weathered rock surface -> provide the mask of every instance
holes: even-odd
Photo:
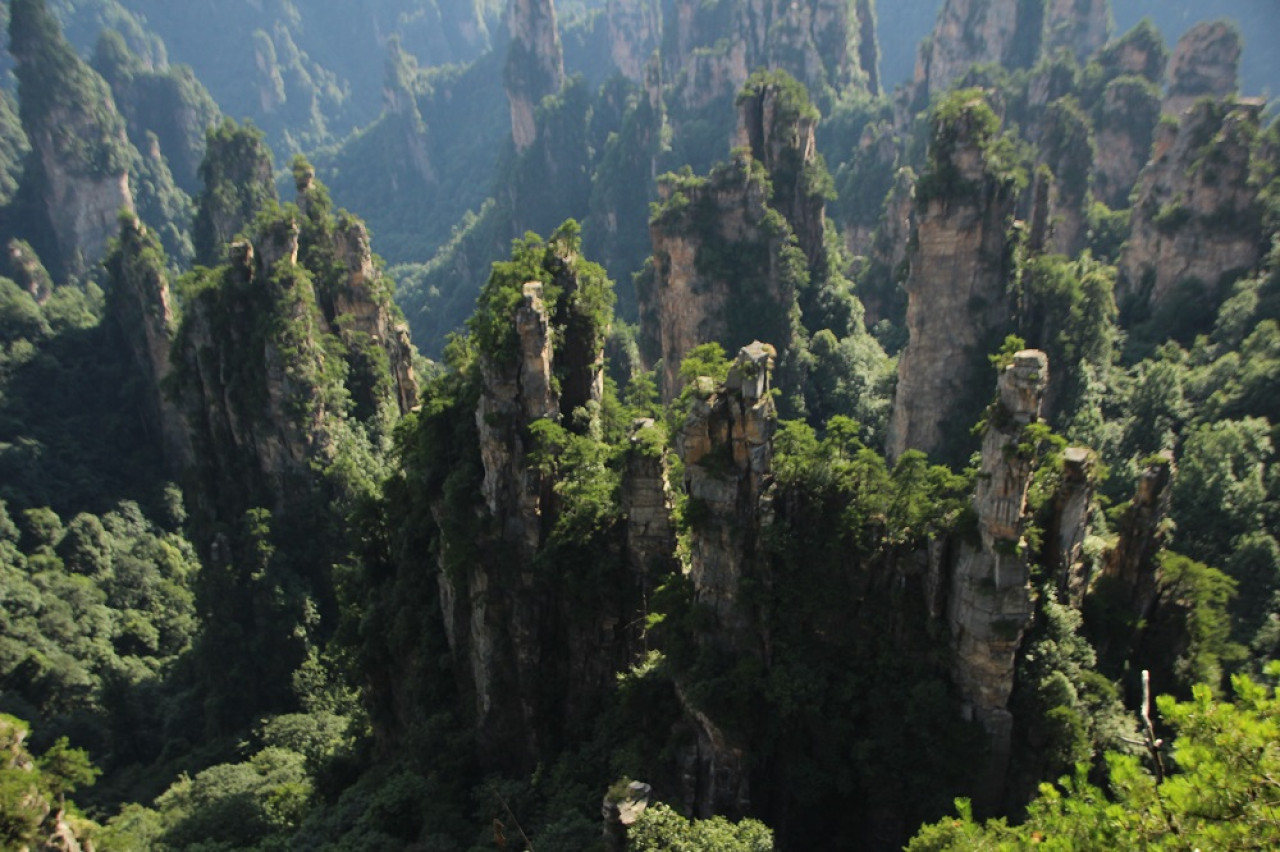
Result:
[[[111,317],[131,354],[149,394],[150,409],[145,416],[150,429],[161,437],[167,466],[174,475],[187,468],[194,460],[190,437],[178,406],[165,390],[172,374],[171,350],[176,332],[171,293],[158,242],[135,215],[122,220],[118,246],[106,261],[111,287],[108,297]]]
[[[354,219],[341,222],[335,235],[335,254],[347,273],[345,283],[331,294],[336,331],[346,336],[353,332],[365,335],[387,354],[400,413],[406,413],[417,404],[419,390],[413,364],[414,350],[411,343],[408,323],[393,310],[386,278],[375,268],[368,231],[363,222]]]
[[[659,575],[663,569],[675,569],[675,530],[671,515],[672,496],[668,482],[668,467],[665,454],[648,449],[647,444],[658,437],[656,430],[660,428],[652,419],[644,418],[633,424],[626,470],[624,474],[621,493],[622,509],[627,519],[626,540],[630,563],[639,573]]]
[[[675,205],[668,205],[651,223],[653,283],[639,293],[642,328],[649,337],[659,342],[659,356],[663,363],[663,398],[669,402],[680,390],[679,368],[682,360],[696,345],[718,340],[727,348],[741,346],[753,331],[772,332],[782,349],[791,343],[789,318],[795,303],[794,286],[778,274],[790,229],[777,229],[777,214],[768,207],[768,186],[760,168],[749,154],[738,152],[730,163],[718,167],[709,178],[659,186],[660,199],[669,203],[678,191],[684,200]],[[750,259],[752,281],[728,276]]]
[[[1147,79],[1128,74],[1113,80],[1105,88],[1095,109],[1095,127],[1094,192],[1097,198],[1114,209],[1128,207],[1130,193],[1150,154],[1154,132],[1160,113],[1159,89]]]
[[[1162,124],[1157,133],[1150,161],[1139,179],[1129,239],[1120,259],[1121,294],[1153,308],[1159,307],[1185,284],[1213,294],[1255,266],[1263,253],[1258,188],[1250,179],[1257,157],[1275,158],[1278,154],[1255,145],[1263,105],[1261,101],[1218,102],[1200,101],[1183,114],[1178,126]]]
[[[608,0],[606,7],[606,18],[609,31],[610,55],[617,70],[631,81],[642,84],[646,81],[648,62],[661,42],[661,11],[655,0]]]
[[[83,272],[103,257],[108,240],[116,233],[118,211],[135,209],[128,176],[130,148],[125,127],[106,82],[78,57],[62,36],[57,22],[43,5],[22,4],[10,22],[10,51],[17,64],[21,121],[33,153],[24,181],[32,185],[33,195],[51,225],[58,257],[45,259],[62,274]]]
[[[743,650],[752,620],[739,592],[743,578],[751,573],[759,532],[770,523],[771,513],[767,491],[772,469],[771,439],[777,417],[769,385],[775,354],[773,347],[757,341],[739,351],[724,385],[716,389],[706,377],[700,378],[686,421],[676,437],[676,448],[685,466],[685,487],[699,521],[691,538],[690,571],[697,600],[714,611],[718,624],[713,640]]]
[[[811,268],[821,260],[824,251],[825,198],[806,182],[806,167],[814,164],[818,157],[815,133],[818,122],[818,112],[797,109],[795,104],[785,102],[788,96],[777,82],[770,82],[754,89],[738,101],[738,145],[749,149],[754,159],[763,164],[770,176],[773,188],[770,205],[786,218]]]
[[[1003,64],[1009,53],[1018,25],[1018,11],[1021,4],[1014,0],[946,0],[941,7],[931,38],[921,44],[915,72],[915,85],[926,94],[944,91],[973,64]]]
[[[554,0],[511,0],[507,13],[507,27],[511,37],[504,77],[511,115],[512,137],[518,152],[526,150],[538,138],[534,112],[543,97],[559,92],[564,82],[563,51],[558,30]]]
[[[910,272],[906,280],[908,344],[899,360],[897,389],[889,427],[888,454],[894,460],[911,448],[934,454],[943,448],[949,434],[964,433],[976,419],[980,405],[972,405],[974,386],[981,382],[988,354],[998,346],[1009,317],[1007,287],[1012,269],[1009,236],[1015,196],[989,168],[981,141],[965,116],[949,132],[955,139],[953,147],[936,155],[945,161],[935,164],[935,170],[954,175],[950,188],[917,200],[914,250],[909,253]]]
[[[1054,572],[1060,600],[1076,608],[1080,607],[1089,581],[1088,566],[1085,562],[1084,544],[1090,516],[1093,509],[1096,457],[1091,450],[1081,447],[1070,447],[1064,452],[1061,482],[1053,498],[1053,510],[1046,540],[1050,545],[1047,555],[1050,567]]]
[[[1163,522],[1168,513],[1176,469],[1172,453],[1164,450],[1159,458],[1150,462],[1139,476],[1134,496],[1118,523],[1116,545],[1105,554],[1104,575],[1116,582],[1132,616],[1137,622],[1149,617],[1157,600],[1157,556],[1166,541],[1167,529]]]
[[[1068,48],[1073,51],[1078,61],[1082,63],[1108,40],[1111,26],[1111,12],[1109,0],[1050,0],[1046,11],[1045,28],[1045,52],[1061,48]]]
[[[1219,99],[1235,93],[1238,85],[1239,62],[1243,48],[1241,34],[1236,26],[1226,20],[1196,23],[1179,41],[1168,66],[1168,89],[1163,109],[1165,113],[1179,116],[1199,98],[1208,97]]]
[[[1035,458],[1021,447],[1025,427],[1039,420],[1042,399],[1048,382],[1048,359],[1042,351],[1026,350],[1017,353],[999,377],[997,397],[990,411],[982,449],[982,461],[973,503],[978,516],[979,545],[962,543],[952,578],[948,617],[953,638],[954,677],[966,701],[966,710],[985,727],[993,745],[990,775],[985,785],[987,797],[999,796],[1009,755],[1012,718],[1007,705],[1013,687],[1016,652],[1033,615],[1032,591],[1022,535],[1025,521],[1026,497]]]

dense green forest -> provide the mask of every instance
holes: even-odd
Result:
[[[638,850],[1269,848],[1277,843],[1275,742],[1280,731],[1280,127],[1273,99],[1280,73],[1262,46],[1279,25],[1264,0],[1234,0],[1206,21],[1197,4],[1093,0],[953,0],[898,9],[873,2],[379,0],[368,4],[8,0],[0,88],[0,788],[0,848],[64,850]]]

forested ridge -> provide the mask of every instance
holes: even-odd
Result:
[[[1280,127],[1272,98],[1280,76],[1260,48],[1279,25],[1265,4],[1235,0],[1213,21],[1191,4],[1096,0],[944,0],[924,14],[869,1],[383,0],[367,4],[9,0],[0,111],[0,848],[63,850],[476,849],[603,850],[1270,848],[1278,843],[1275,739],[1280,719]]]

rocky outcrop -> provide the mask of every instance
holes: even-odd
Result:
[[[1053,179],[1048,198],[1047,247],[1050,252],[1074,258],[1084,246],[1086,235],[1086,217],[1090,201],[1090,173],[1095,160],[1095,148],[1088,120],[1072,98],[1063,98],[1050,104],[1042,124],[1040,149],[1044,162],[1052,172]],[[1033,235],[1032,246],[1038,242]]]
[[[623,790],[611,790],[607,792],[602,802],[601,810],[604,828],[603,832],[605,847],[608,852],[625,852],[629,849],[627,834],[629,828],[635,823],[648,807],[652,790],[651,785],[638,781],[630,781]]]
[[[1198,99],[1204,97],[1221,99],[1237,91],[1239,63],[1243,47],[1241,35],[1236,25],[1226,21],[1196,23],[1178,42],[1168,67],[1168,88],[1163,108],[1165,114],[1180,115]]]
[[[646,80],[649,60],[657,49],[661,40],[661,11],[655,0],[608,0],[605,13],[609,32],[610,55],[617,70],[628,79],[642,85]]]
[[[1007,706],[1014,682],[1015,656],[1024,633],[1031,623],[1034,608],[1023,535],[1027,492],[1035,458],[1025,439],[1025,428],[1039,420],[1041,404],[1048,381],[1048,359],[1042,351],[1026,350],[1017,353],[1000,375],[996,399],[989,411],[982,449],[982,461],[973,502],[978,518],[979,543],[962,543],[952,577],[948,616],[953,640],[953,675],[966,701],[965,712],[981,723],[991,739],[991,761],[983,792],[988,802],[1001,796],[1008,761],[1013,718]]]
[[[1133,497],[1120,519],[1115,546],[1106,553],[1104,559],[1104,575],[1116,584],[1119,597],[1137,624],[1150,616],[1157,599],[1157,556],[1165,543],[1168,530],[1163,522],[1169,510],[1176,467],[1171,451],[1164,451],[1157,457],[1149,460],[1139,477]]]
[[[1007,64],[1012,61],[1018,32],[1027,25],[1019,17],[1031,5],[1014,0],[946,0],[941,7],[932,35],[921,44],[917,61],[914,80],[918,102],[926,103],[930,94],[944,91],[974,64]],[[1039,47],[1039,27],[1030,30],[1035,33],[1035,44],[1029,49],[1033,56]]]
[[[642,331],[659,345],[659,351],[647,355],[663,359],[663,400],[675,399],[680,390],[679,368],[682,360],[695,346],[715,340],[731,350],[757,337],[776,339],[781,352],[791,345],[790,317],[795,305],[796,281],[787,276],[784,261],[790,235],[789,227],[778,228],[779,217],[768,205],[769,184],[760,165],[748,154],[739,150],[730,162],[716,167],[708,178],[675,177],[658,185],[663,205],[651,223],[653,277],[638,290]]]
[[[344,283],[330,294],[335,327],[338,334],[349,338],[352,333],[364,335],[386,353],[394,385],[396,401],[400,413],[406,413],[417,404],[419,390],[413,363],[414,354],[408,323],[394,309],[390,296],[390,284],[374,264],[368,231],[363,222],[353,219],[340,221],[334,237],[336,257],[346,272]]]
[[[1253,269],[1264,250],[1257,185],[1250,180],[1258,165],[1257,158],[1277,156],[1255,144],[1263,105],[1261,101],[1215,103],[1204,99],[1183,114],[1179,125],[1160,124],[1150,159],[1136,187],[1130,237],[1120,259],[1121,295],[1153,309],[1167,302],[1176,293],[1190,289],[1185,295],[1220,294],[1233,280]]]
[[[45,257],[56,274],[79,274],[100,260],[116,231],[119,210],[135,210],[128,175],[131,153],[124,124],[106,82],[78,57],[62,36],[57,21],[42,3],[19,3],[11,8],[9,49],[16,62],[22,125],[33,151],[24,181],[31,186],[31,194],[51,225],[57,257]]]
[[[541,513],[544,497],[541,476],[528,467],[525,432],[530,424],[541,419],[557,419],[560,413],[560,398],[553,386],[553,346],[550,316],[543,298],[543,287],[538,281],[524,284],[522,299],[515,316],[519,344],[517,357],[513,363],[501,364],[487,360],[482,364],[483,388],[476,414],[484,476],[483,497],[490,514],[503,523],[503,536],[516,544],[523,559],[531,559],[542,539]]]
[[[227,119],[219,127],[211,129],[207,137],[205,157],[200,169],[200,175],[205,187],[198,200],[197,212],[192,227],[192,240],[197,264],[215,266],[227,261],[227,244],[244,230],[266,204],[277,199],[271,154],[262,133],[250,126],[239,126]]]
[[[906,280],[908,344],[899,360],[897,389],[889,428],[888,455],[895,459],[913,448],[957,462],[968,456],[962,441],[982,407],[971,390],[981,382],[988,354],[998,346],[1009,319],[1008,281],[1012,271],[1010,230],[1016,193],[989,165],[984,147],[989,143],[983,121],[991,115],[981,98],[954,105],[958,111],[936,125],[929,172],[917,184],[915,241],[907,257],[911,268]]]
[[[1082,447],[1071,447],[1064,451],[1061,479],[1053,498],[1051,520],[1046,537],[1049,547],[1047,558],[1049,568],[1053,571],[1060,601],[1078,609],[1082,604],[1089,578],[1084,547],[1090,516],[1094,508],[1094,494],[1097,460],[1093,451]]]
[[[751,0],[727,5],[730,18],[727,28],[723,19],[726,9],[690,0],[678,0],[665,21],[664,77],[672,82],[677,115],[704,118],[695,114],[713,104],[730,102],[755,68],[781,69],[802,82],[811,92],[837,94],[855,87],[878,93],[878,54],[874,32],[874,12],[868,0],[849,2],[842,0]]]
[[[412,56],[404,52],[396,39],[390,46],[386,68],[383,92],[386,120],[395,126],[408,155],[408,162],[417,178],[427,185],[433,185],[438,181],[428,148],[428,131],[420,110],[414,88],[417,65]]]
[[[176,331],[172,300],[167,275],[158,241],[134,215],[121,219],[119,242],[106,262],[109,278],[108,304],[111,316],[135,363],[148,394],[149,409],[143,417],[152,433],[160,437],[167,466],[174,477],[195,461],[190,437],[178,406],[166,391],[172,374],[171,349]]]
[[[544,97],[559,92],[564,82],[564,60],[553,0],[511,0],[507,13],[507,27],[511,37],[504,73],[504,80],[511,113],[512,136],[517,152],[525,151],[538,138],[534,112]]]
[[[645,418],[636,421],[633,426],[621,490],[621,507],[626,519],[626,545],[630,564],[641,574],[657,576],[676,567],[675,550],[675,530],[671,514],[673,498],[668,482],[668,467],[666,456],[662,451],[660,427],[651,419]]]
[[[328,457],[327,417],[319,386],[301,379],[321,370],[318,330],[310,310],[315,295],[299,291],[300,280],[274,276],[279,264],[292,268],[296,254],[290,251],[289,230],[273,241],[263,240],[261,250],[247,240],[230,246],[231,262],[217,288],[188,303],[173,356],[180,377],[181,402],[202,474],[209,479],[198,490],[202,507],[210,517],[233,521],[249,506],[266,506],[276,514],[287,514],[310,487],[313,477],[310,461]],[[281,325],[292,325],[297,339],[285,340],[261,334],[265,317],[277,317]],[[297,343],[297,350],[286,355],[283,349]]]
[[[1106,43],[1110,33],[1111,23],[1110,0],[1050,0],[1046,11],[1044,48],[1047,53],[1060,48],[1070,49],[1081,63]]]
[[[1095,150],[1093,186],[1096,197],[1113,209],[1128,207],[1130,193],[1151,152],[1153,136],[1160,114],[1160,96],[1158,87],[1147,79],[1133,74],[1112,80],[1105,88],[1094,110]]]
[[[690,500],[689,514],[693,517],[689,573],[693,582],[696,600],[716,615],[717,629],[709,634],[710,640],[741,651],[746,648],[752,619],[740,593],[743,579],[751,574],[760,531],[769,524],[772,513],[766,488],[771,480],[772,435],[777,417],[770,388],[775,349],[757,341],[739,351],[724,385],[717,388],[708,377],[698,378],[686,420],[676,437],[676,449],[685,466],[685,488]]]
[[[749,149],[754,159],[765,166],[773,186],[769,204],[785,217],[810,266],[817,265],[823,259],[825,228],[825,195],[813,186],[809,178],[818,156],[815,135],[819,114],[807,104],[801,94],[789,89],[795,86],[794,80],[779,76],[753,79],[738,100],[738,145]]]

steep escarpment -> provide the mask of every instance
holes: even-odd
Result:
[[[998,121],[979,91],[955,92],[935,114],[929,168],[916,187],[916,225],[913,250],[908,253],[910,272],[906,280],[908,343],[899,360],[897,389],[889,429],[889,455],[895,459],[911,448],[956,461],[967,456],[965,437],[983,404],[971,391],[984,367],[987,354],[995,349],[1008,325],[1010,305],[1007,293],[1012,271],[1012,215],[1017,193],[1017,175],[1002,171],[991,151],[997,141]]]
[[[78,57],[62,36],[58,24],[42,0],[19,0],[10,9],[10,51],[16,60],[21,121],[32,150],[24,180],[30,185],[29,195],[35,208],[29,213],[48,223],[49,232],[42,232],[38,223],[27,224],[40,252],[48,256],[57,276],[83,271],[103,256],[108,239],[114,234],[117,212],[122,208],[134,210],[129,181],[130,150],[124,124],[105,81]]]
[[[1256,101],[1216,102],[1205,100],[1184,112],[1178,124],[1161,123],[1150,159],[1136,189],[1131,235],[1120,261],[1123,279],[1119,293],[1131,310],[1156,311],[1176,299],[1216,301],[1224,294],[1232,281],[1254,268],[1264,253],[1259,187],[1253,176],[1278,155],[1266,145],[1258,145],[1261,103]]]

